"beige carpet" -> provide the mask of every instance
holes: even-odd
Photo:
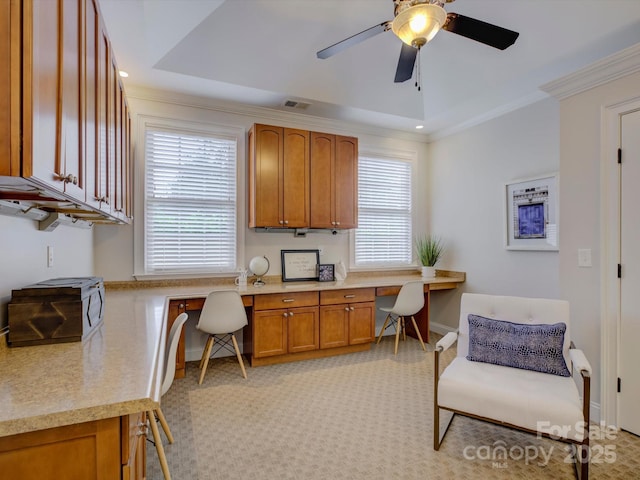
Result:
[[[323,359],[248,369],[248,380],[243,379],[235,358],[212,359],[203,384],[197,385],[197,363],[187,364],[187,378],[176,381],[163,399],[162,407],[176,440],[173,445],[164,444],[173,480],[284,479],[306,480],[345,479],[564,479],[574,479],[565,444],[458,416],[454,420],[439,452],[432,449],[433,352],[424,353],[415,339],[400,344],[398,355],[393,356],[393,340],[388,337],[368,352]],[[590,473],[592,479],[640,479],[640,439],[622,431],[608,437],[592,441],[593,458]],[[163,480],[155,449],[148,443],[147,468],[149,480]],[[451,351],[446,353],[445,362],[455,353]]]

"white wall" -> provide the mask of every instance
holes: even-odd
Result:
[[[555,298],[559,298],[559,252],[543,251],[514,251],[505,249],[505,184],[513,180],[547,174],[559,170],[559,106],[555,99],[547,99],[430,144],[429,153],[429,177],[436,180],[429,183],[429,209],[431,213],[430,232],[443,238],[448,246],[440,267],[467,272],[467,280],[458,290],[432,293],[432,322],[455,328],[458,323],[460,295],[464,291],[480,293]],[[564,231],[563,223],[560,238]]]
[[[602,369],[601,361],[601,307],[602,295],[612,279],[603,277],[602,259],[606,259],[610,254],[603,243],[605,236],[604,227],[601,223],[601,205],[608,202],[616,202],[617,198],[602,197],[608,192],[601,190],[604,171],[616,162],[615,149],[610,152],[610,157],[601,158],[604,107],[614,105],[640,96],[640,73],[636,73],[565,99],[560,104],[560,130],[561,134],[560,203],[563,232],[560,239],[560,295],[570,301],[573,333],[576,342],[584,351],[594,370],[591,389],[593,402],[600,402]],[[578,268],[576,251],[580,248],[591,248],[593,268]],[[607,270],[612,273],[616,269],[609,265]],[[617,249],[617,245],[610,245],[610,249]]]
[[[417,158],[414,174],[416,181],[416,231],[423,231],[427,222],[426,205],[427,189],[423,187],[427,182],[426,143],[407,138],[402,134],[391,131],[372,131],[362,127],[328,122],[301,115],[272,113],[266,109],[261,117],[254,112],[234,113],[201,99],[174,95],[170,96],[147,90],[137,90],[135,95],[128,94],[132,113],[134,130],[132,137],[135,141],[138,137],[138,119],[141,115],[218,125],[242,129],[246,133],[253,123],[273,124],[359,137],[359,152],[370,153],[401,152],[406,155],[413,155]],[[321,262],[336,263],[341,260],[349,266],[349,234],[344,232],[333,235],[329,233],[310,233],[304,238],[295,238],[292,233],[271,233],[257,232],[244,228],[244,267],[248,266],[249,259],[257,255],[266,255],[272,265],[267,275],[280,275],[280,249],[322,248]],[[134,228],[130,226],[96,226],[95,231],[95,269],[105,280],[118,281],[132,280],[134,272]],[[246,166],[246,155],[243,144],[239,150],[241,178],[245,177]],[[141,175],[137,174],[135,199],[137,208],[141,205]],[[140,169],[143,160],[134,145],[136,168]],[[246,199],[246,182],[242,182],[239,191],[239,199]],[[247,225],[246,208],[243,204],[241,223]],[[139,212],[135,221],[142,221]]]
[[[92,230],[61,226],[50,232],[39,231],[37,221],[0,215],[0,325],[6,325],[7,304],[11,298],[11,290],[51,278],[93,275],[93,234]],[[47,246],[53,246],[54,262],[51,268],[47,268]]]

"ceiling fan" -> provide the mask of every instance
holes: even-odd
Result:
[[[517,32],[462,15],[454,13],[447,13],[444,8],[444,4],[455,0],[392,0],[394,4],[394,19],[376,25],[317,52],[317,58],[326,59],[348,48],[380,33],[391,30],[403,41],[394,82],[400,83],[412,78],[416,58],[420,48],[432,39],[440,29],[460,35],[501,50],[505,49],[513,44],[519,36]]]

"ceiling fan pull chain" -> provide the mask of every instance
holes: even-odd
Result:
[[[417,87],[418,91],[421,91],[421,79],[420,58],[420,54],[421,50],[422,49],[418,48],[417,56],[416,69],[416,81],[415,86]]]

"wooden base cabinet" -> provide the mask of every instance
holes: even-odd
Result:
[[[0,471],[12,478],[23,480],[112,480],[116,479],[129,480],[143,480],[146,475],[146,427],[144,423],[144,413],[106,419],[14,435],[0,438]]]
[[[345,353],[367,350],[374,339],[375,305],[375,289],[366,288],[316,292],[299,292],[288,294],[254,295],[254,307],[245,341],[250,340],[245,345],[245,353],[249,356],[252,366],[315,358]],[[284,304],[291,307],[283,308]]]
[[[350,345],[367,344],[373,342],[375,335],[375,289],[363,288],[365,289],[349,289],[320,292],[320,349],[332,348]]]

